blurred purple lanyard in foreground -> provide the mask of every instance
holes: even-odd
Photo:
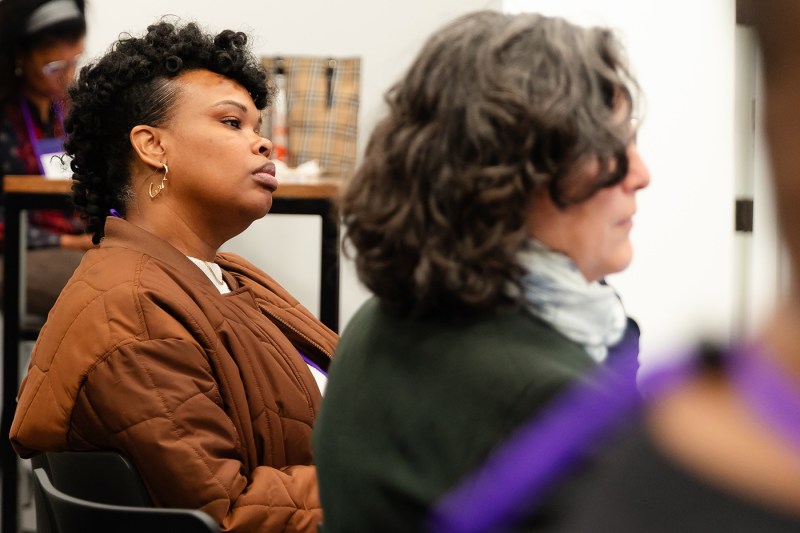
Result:
[[[800,455],[800,384],[793,382],[770,354],[765,354],[763,346],[751,344],[744,347],[730,359],[729,376],[735,388],[749,409],[778,435],[788,441]]]
[[[570,388],[552,404],[551,408],[521,428],[481,466],[436,503],[429,517],[428,530],[435,533],[483,533],[500,530],[532,514],[554,485],[566,475],[570,467],[585,456],[591,446],[613,431],[627,416],[641,407],[642,401],[635,384],[614,374],[602,372],[592,384],[580,383]],[[790,382],[770,357],[763,355],[763,348],[756,344],[748,344],[724,356],[723,363],[733,385],[751,410],[781,435],[789,440],[800,454],[800,384]],[[679,357],[679,363],[665,367],[644,379],[640,387],[647,397],[654,398],[679,385],[698,371],[699,357]]]

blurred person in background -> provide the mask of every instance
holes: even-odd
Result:
[[[61,172],[59,156],[63,155],[64,126],[63,121],[68,108],[67,85],[73,81],[77,63],[84,50],[86,29],[84,0],[1,0],[0,5],[0,180],[7,175],[43,175]],[[83,224],[73,211],[38,210],[29,212],[27,242],[29,249],[27,257],[27,309],[30,314],[45,317],[59,293],[79,262],[84,251],[92,246],[90,236],[84,234]],[[2,211],[0,203],[0,246],[4,237]]]

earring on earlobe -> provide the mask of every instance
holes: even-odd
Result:
[[[160,184],[154,186],[153,182],[150,182],[149,189],[149,194],[151,198],[154,198],[160,194],[162,190],[164,190],[166,186],[168,171],[168,167],[166,163],[162,163],[164,172],[164,175],[162,179]]]
[[[14,73],[16,77],[21,77],[23,72],[21,65],[16,65],[15,70],[14,68]]]

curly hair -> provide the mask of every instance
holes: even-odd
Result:
[[[63,42],[72,43],[76,42],[86,35],[85,8],[85,0],[73,0],[81,16],[53,22],[31,33],[26,33],[25,29],[28,21],[37,9],[53,0],[1,0],[0,5],[0,109],[9,104],[15,104],[21,88],[21,78],[15,74],[16,58],[19,53],[26,53]]]
[[[128,134],[137,125],[163,126],[170,118],[179,90],[172,80],[188,71],[202,69],[223,75],[237,82],[247,90],[259,111],[266,107],[273,93],[267,74],[257,57],[248,49],[248,37],[242,32],[225,30],[214,36],[203,32],[194,22],[179,26],[163,20],[148,27],[146,33],[140,37],[125,35],[115,42],[103,57],[81,69],[76,83],[68,90],[73,104],[65,121],[66,140],[65,152],[72,157],[73,183],[73,202],[85,221],[96,245],[103,237],[106,218],[112,208],[124,215],[127,201],[131,194],[129,165],[134,152]]]
[[[620,182],[627,172],[627,150],[635,84],[622,57],[622,48],[608,29],[578,27],[562,19],[531,14],[511,15],[483,10],[458,18],[431,36],[404,77],[387,92],[388,115],[374,128],[362,161],[340,198],[339,209],[345,229],[345,254],[354,257],[359,279],[388,306],[403,314],[459,317],[513,308],[520,301],[520,284],[524,271],[517,259],[528,240],[526,217],[534,191],[542,189],[562,208],[588,199],[600,189]],[[580,179],[576,167],[588,158],[596,158],[601,168],[595,180]],[[628,120],[618,118],[623,109]]]

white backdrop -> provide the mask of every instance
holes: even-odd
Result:
[[[450,0],[388,2],[379,0],[295,0],[291,2],[229,0],[223,4],[185,0],[121,2],[114,0],[91,0],[88,53],[100,54],[121,31],[139,31],[162,14],[176,14],[215,29],[230,27],[247,31],[254,37],[256,52],[267,54],[353,55],[362,57],[362,101],[359,120],[359,151],[382,108],[382,93],[401,75],[427,36],[443,23],[464,12],[482,8],[515,10],[524,9],[568,17],[580,23],[602,23],[618,28],[646,98],[645,117],[639,136],[639,146],[652,174],[652,185],[641,194],[633,236],[637,254],[630,269],[609,279],[619,289],[630,313],[641,323],[645,364],[702,335],[731,336],[737,287],[733,222],[734,178],[734,2],[727,0],[645,2],[634,0],[546,0],[506,1]],[[299,220],[293,217],[267,216],[230,245],[255,260],[312,309],[317,311],[318,224],[313,219]],[[367,294],[357,281],[347,261],[342,270],[341,320],[343,326]]]

